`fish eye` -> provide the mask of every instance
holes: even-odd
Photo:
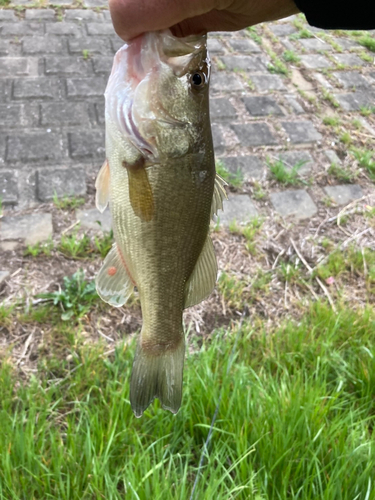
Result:
[[[197,89],[198,89],[202,88],[205,84],[206,83],[206,79],[205,74],[199,71],[195,71],[191,76],[191,82],[193,87]]]

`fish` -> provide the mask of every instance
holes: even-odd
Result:
[[[124,45],[115,55],[112,69],[105,92],[105,141],[106,159],[96,178],[96,207],[101,212],[110,207],[115,242],[96,277],[97,292],[104,301],[115,307],[123,306],[137,287],[142,313],[142,325],[134,358],[130,384],[130,403],[136,417],[140,417],[154,399],[158,398],[163,408],[176,414],[181,405],[185,348],[183,321],[183,311],[207,298],[215,287],[218,269],[213,244],[209,234],[210,220],[222,206],[226,196],[225,183],[216,173],[209,113],[209,84],[211,67],[205,35],[177,38],[168,30],[143,34]]]

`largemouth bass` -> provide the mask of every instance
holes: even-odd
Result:
[[[107,159],[99,172],[96,183],[96,205],[103,212],[109,202],[116,242],[106,258],[96,280],[97,291],[103,300],[114,306],[124,305],[136,286],[140,297],[143,323],[134,361],[130,385],[130,400],[135,416],[140,417],[155,397],[159,398],[162,407],[176,414],[181,404],[185,346],[182,315],[184,309],[200,302],[212,292],[217,278],[217,266],[212,242],[208,234],[211,216],[221,207],[225,194],[224,183],[215,173],[214,155],[209,116],[209,91],[210,65],[205,36],[176,38],[168,31],[144,34],[122,47],[116,54],[105,94],[106,150]]]

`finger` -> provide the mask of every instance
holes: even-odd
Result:
[[[178,24],[185,19],[202,15],[209,12],[214,8],[215,0],[191,0],[187,1],[175,0],[109,0],[109,5],[113,24],[116,32],[120,37],[126,41],[131,39],[145,32],[165,29]]]
[[[183,37],[196,34],[206,33],[212,31],[236,31],[246,27],[250,24],[248,19],[245,16],[225,11],[212,10],[212,12],[191,18],[185,19],[170,28],[174,36]]]

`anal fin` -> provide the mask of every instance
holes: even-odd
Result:
[[[200,255],[194,269],[185,286],[185,299],[184,308],[190,307],[199,303],[210,295],[215,286],[217,278],[217,263],[214,249],[212,241],[209,235],[208,235]]]
[[[119,307],[126,303],[134,289],[134,285],[125,266],[119,250],[116,243],[115,243],[106,257],[100,270],[96,278],[96,286],[97,292],[102,299],[103,300],[113,306]]]

